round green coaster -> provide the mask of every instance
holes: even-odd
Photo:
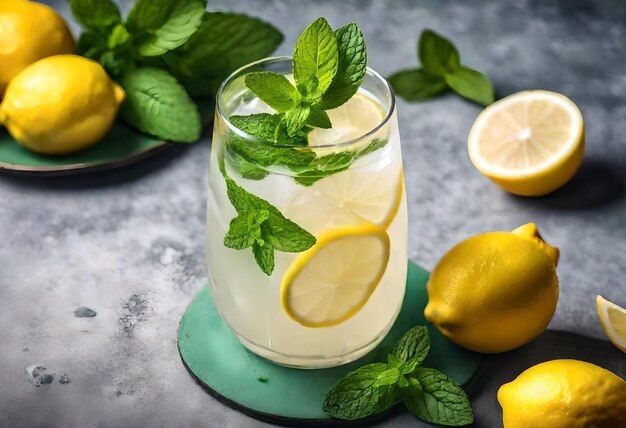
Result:
[[[416,325],[428,325],[432,348],[423,366],[434,367],[444,372],[461,384],[466,384],[475,374],[484,356],[459,347],[441,335],[437,329],[427,323],[422,313],[427,301],[425,286],[430,273],[410,261],[408,270],[407,287],[402,309],[392,329],[378,347],[362,358],[347,365],[327,369],[305,370],[282,367],[255,355],[241,345],[222,320],[214,307],[208,286],[203,287],[187,309],[181,320],[178,333],[178,347],[184,365],[197,382],[212,395],[226,404],[261,420],[289,425],[302,424],[318,425],[322,424],[345,423],[328,417],[323,412],[321,407],[325,394],[341,377],[367,363],[385,361],[387,354],[405,332]]]

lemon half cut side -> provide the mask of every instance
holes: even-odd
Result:
[[[552,192],[570,180],[580,166],[584,150],[584,125],[581,112],[572,100],[561,94],[540,90],[518,92],[491,105],[480,113],[473,125],[468,138],[468,148],[470,160],[478,170],[508,192],[526,196],[539,196]]]
[[[390,255],[390,239],[384,229],[370,223],[335,229],[322,233],[314,246],[299,255],[286,271],[283,277],[281,287],[281,301],[283,309],[291,319],[306,327],[329,327],[337,325],[352,317],[362,309],[378,285],[386,270]]]

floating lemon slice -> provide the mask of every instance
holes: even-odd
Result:
[[[325,146],[338,144],[359,138],[373,130],[384,120],[385,114],[379,105],[373,100],[362,94],[358,93],[340,107],[326,111],[332,123],[332,128],[328,129],[319,128],[315,128],[309,133],[308,138],[309,146]]]
[[[307,251],[300,254],[284,274],[281,287],[281,301],[283,308],[290,318],[307,327],[329,327],[342,323],[356,314],[366,303],[380,281],[386,269],[390,254],[390,241],[386,232],[381,228],[372,224],[364,224],[354,227],[346,227],[328,231],[319,236],[315,245]]]
[[[622,308],[598,295],[596,298],[596,304],[598,313],[603,329],[611,342],[622,351],[626,353],[626,309]]]
[[[400,207],[403,194],[403,176],[402,171],[394,168],[390,168],[388,173],[356,172],[349,170],[326,177],[309,187],[301,187],[289,201],[283,211],[286,217],[292,220],[311,233],[316,235],[324,230],[344,226],[358,225],[367,222],[372,223],[385,229],[391,224]]]
[[[584,125],[580,110],[569,98],[554,92],[536,90],[520,92],[507,97],[491,105],[481,112],[471,129],[468,139],[468,148],[471,161],[478,170],[501,187],[511,193],[528,196],[537,196],[549,193],[564,185],[574,175],[581,163],[584,149]]]

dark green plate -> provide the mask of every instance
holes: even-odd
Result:
[[[163,149],[171,143],[160,140],[135,131],[121,123],[116,123],[106,137],[96,145],[84,151],[72,155],[62,156],[48,156],[35,153],[19,145],[4,128],[0,128],[0,171],[24,173],[36,175],[64,175],[82,172],[111,168],[124,165],[138,160]]]
[[[328,369],[302,370],[279,366],[255,355],[242,346],[221,319],[214,306],[208,286],[204,286],[189,306],[181,320],[178,333],[178,347],[183,363],[191,375],[207,392],[228,405],[258,419],[290,426],[299,425],[345,425],[344,421],[331,419],[323,413],[321,405],[326,392],[343,376],[364,364],[386,360],[386,356],[397,341],[407,330],[416,325],[427,325],[423,312],[427,299],[425,287],[430,273],[413,263],[409,263],[406,293],[401,311],[392,329],[378,347],[359,360],[343,366]],[[476,383],[483,356],[459,347],[444,337],[432,325],[428,325],[431,341],[431,350],[423,365],[440,369],[461,384]]]

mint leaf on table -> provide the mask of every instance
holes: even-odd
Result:
[[[401,71],[389,76],[388,80],[394,89],[396,94],[407,101],[420,101],[428,99],[440,94],[449,89],[447,84],[445,78],[435,75],[431,75],[420,69],[410,69]]]
[[[206,0],[138,0],[127,17],[126,24],[130,33],[136,36],[137,40],[136,48],[141,55],[148,56],[156,56],[161,55],[182,45],[198,30],[202,22],[206,7]]]
[[[228,176],[222,162],[221,170],[226,182],[228,198],[237,212],[237,216],[232,220],[224,240],[224,245],[230,248],[241,250],[251,246],[253,254],[258,265],[265,274],[271,275],[274,268],[274,251],[297,252],[304,251],[316,243],[315,237],[290,220],[284,217],[280,211],[268,202],[248,192],[237,184],[233,179]]]
[[[325,110],[338,107],[346,102],[356,93],[360,86],[365,75],[367,63],[367,51],[363,35],[359,27],[356,23],[353,22],[343,27],[342,27],[335,32],[338,46],[338,67],[337,72],[328,88],[325,92],[322,98],[322,105]]]
[[[429,29],[423,31],[418,44],[418,57],[421,65],[425,72],[431,75],[443,77],[448,73],[457,69],[460,67],[460,56],[458,51],[454,45],[449,40]]]
[[[494,91],[490,81],[484,74],[465,66],[460,67],[445,76],[445,80],[450,87],[461,96],[486,106],[494,102]]]
[[[430,368],[418,367],[412,375],[413,378],[409,386],[404,392],[403,401],[410,413],[427,422],[451,426],[463,426],[473,423],[473,414],[470,402],[462,388],[455,382],[443,373],[435,369]]]
[[[325,19],[320,17],[307,27],[301,35],[298,40],[295,47],[293,59],[293,72],[296,83],[302,82],[311,76],[315,76],[318,81],[318,90],[323,93],[330,85],[337,72],[338,64],[338,59],[337,40],[329,24]]]
[[[126,92],[126,99],[121,108],[121,118],[134,127],[144,132],[165,140],[181,142],[193,142],[199,138],[201,130],[200,115],[196,106],[180,84],[167,71],[156,68],[145,67],[134,69],[121,76],[120,81]]]
[[[248,73],[245,77],[245,84],[256,96],[275,110],[279,112],[285,112],[294,108],[299,96],[296,89],[284,75],[274,72],[263,71]]]
[[[400,398],[400,389],[395,385],[400,376],[398,369],[382,363],[375,363],[364,366],[359,369],[348,374],[332,387],[326,396],[323,403],[323,409],[326,414],[339,419],[348,420],[358,419],[382,412],[388,409],[398,402]]]
[[[479,72],[461,64],[459,52],[451,41],[439,35],[430,29],[423,31],[418,42],[418,55],[421,68],[402,70],[391,75],[388,79],[398,95],[407,101],[417,102],[431,98],[451,89],[465,98],[483,105],[490,105],[494,100],[494,92],[492,84],[486,76]]]
[[[430,349],[430,341],[427,328],[423,326],[416,326],[404,334],[393,349],[392,354],[405,362],[414,359],[420,364],[424,361]]]
[[[174,50],[167,52],[163,57],[170,71],[185,87],[191,96],[214,96],[218,86],[229,74],[238,68],[255,60],[268,56],[281,44],[283,37],[279,31],[269,24],[255,18],[239,14],[215,12],[206,12],[198,31],[192,35],[186,43]]]
[[[110,0],[70,0],[70,6],[72,15],[77,22],[85,28],[96,32],[105,33],[109,29],[121,22],[121,15],[117,5]]]

